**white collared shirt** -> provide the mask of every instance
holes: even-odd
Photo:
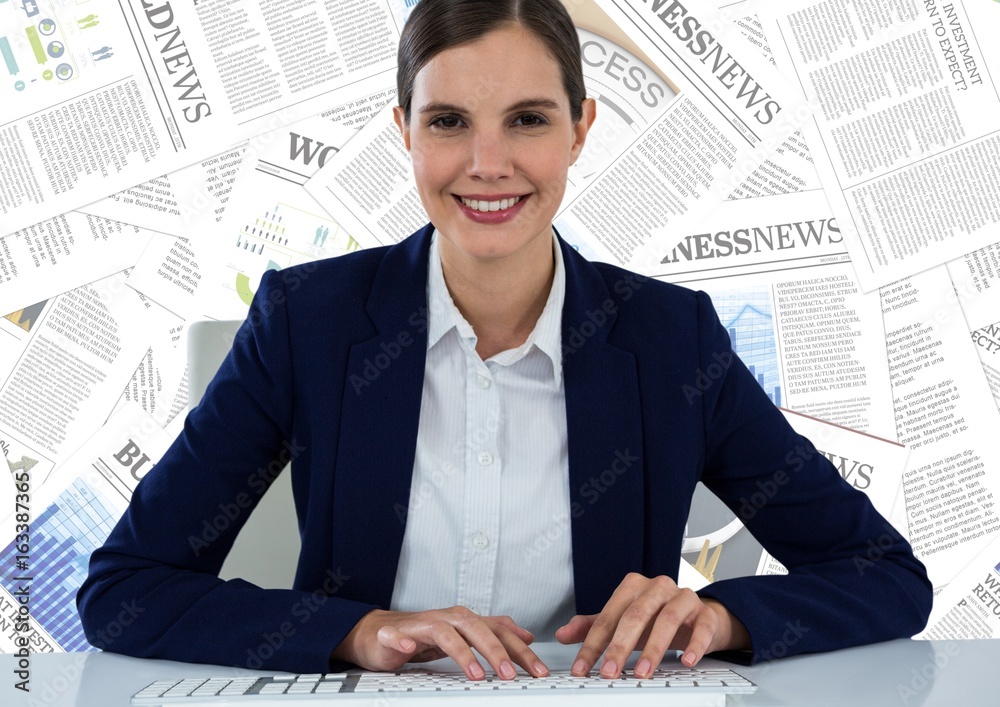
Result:
[[[561,327],[566,275],[558,241],[553,237],[555,272],[547,302],[531,334],[522,346],[496,354],[484,362],[475,350],[477,337],[452,300],[443,277],[436,229],[430,246],[428,286],[428,342],[416,452],[404,537],[390,609],[416,611],[462,605],[481,615],[508,615],[541,640],[553,640],[554,631],[572,617],[574,610],[565,396],[562,378]]]

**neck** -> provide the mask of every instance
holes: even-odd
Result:
[[[447,240],[439,236],[439,242],[443,274],[450,294],[458,309],[473,328],[477,336],[477,352],[483,360],[502,351],[518,347],[523,344],[534,328],[543,310],[549,294],[554,274],[554,260],[551,227],[518,252],[506,258],[497,260],[483,260],[471,258],[453,248]]]

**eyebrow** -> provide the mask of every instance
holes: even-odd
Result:
[[[507,108],[504,112],[508,113],[531,108],[541,108],[559,111],[559,106],[556,102],[546,98],[530,98],[519,101]],[[418,111],[419,115],[432,112],[443,112],[466,113],[466,110],[458,106],[452,104],[440,102],[432,102],[421,107]]]

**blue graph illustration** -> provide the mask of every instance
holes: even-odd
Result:
[[[119,517],[114,505],[91,489],[83,479],[78,479],[68,488],[30,524],[31,551],[29,568],[32,617],[66,652],[95,650],[87,642],[77,614],[75,600],[77,590],[87,576],[89,559],[93,550],[103,544]],[[18,553],[13,542],[0,552],[0,566],[13,569]],[[21,573],[5,572],[2,581],[5,588],[12,593],[25,583],[12,580]]]
[[[749,369],[773,403],[780,406],[782,402],[781,380],[775,343],[774,326],[771,304],[771,296],[768,288],[748,288],[743,290],[711,293],[712,299],[721,321],[729,333],[734,350]]]

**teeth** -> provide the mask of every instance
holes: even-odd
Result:
[[[471,200],[461,197],[462,202],[467,206],[475,210],[484,212],[504,210],[514,205],[520,201],[521,197],[515,197],[508,199],[504,199],[497,201]]]

